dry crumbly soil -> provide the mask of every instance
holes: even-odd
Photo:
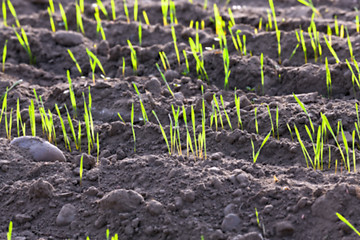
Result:
[[[358,88],[353,88],[351,73],[345,61],[350,57],[346,38],[332,36],[332,45],[340,60],[338,64],[327,47],[322,35],[327,33],[327,24],[335,33],[334,16],[338,17],[339,25],[347,26],[356,59],[360,59],[360,35],[356,31],[355,21],[357,0],[312,1],[323,16],[315,19],[324,56],[316,63],[307,29],[311,20],[312,10],[296,1],[274,1],[281,38],[281,64],[279,64],[275,31],[264,31],[267,18],[268,2],[264,0],[244,1],[216,1],[226,23],[230,18],[226,7],[231,7],[235,19],[234,34],[239,28],[246,37],[247,56],[243,56],[236,50],[229,35],[230,68],[229,89],[224,91],[224,74],[222,52],[210,49],[214,45],[218,48],[213,20],[213,1],[209,1],[208,9],[204,10],[202,2],[175,1],[178,23],[174,26],[180,53],[185,49],[188,53],[190,73],[184,74],[186,67],[183,54],[179,65],[175,53],[170,26],[163,26],[160,1],[140,1],[139,10],[142,27],[142,43],[139,47],[138,22],[127,23],[123,8],[123,1],[116,1],[117,19],[111,22],[102,15],[106,41],[97,34],[92,1],[86,1],[83,19],[85,34],[77,33],[75,3],[69,0],[55,1],[56,33],[51,31],[47,9],[48,0],[12,0],[14,7],[27,36],[36,63],[30,66],[28,55],[19,43],[12,27],[1,25],[0,48],[8,39],[5,72],[0,72],[0,89],[2,93],[21,78],[22,82],[9,91],[7,98],[7,114],[3,116],[0,129],[0,238],[5,240],[9,222],[13,221],[13,239],[89,239],[106,239],[106,230],[122,239],[245,239],[249,240],[266,239],[357,239],[357,235],[334,215],[338,211],[356,227],[360,228],[360,198],[359,177],[352,165],[350,174],[345,168],[334,139],[324,143],[324,170],[315,170],[307,167],[300,144],[296,140],[294,128],[295,123],[312,158],[312,146],[305,129],[309,124],[308,117],[295,100],[292,93],[296,94],[303,103],[316,129],[321,123],[321,113],[325,114],[334,130],[340,120],[347,136],[355,129]],[[41,96],[44,108],[52,112],[56,131],[56,145],[64,153],[66,160],[62,161],[52,158],[42,161],[17,146],[12,145],[6,137],[5,120],[10,121],[10,109],[13,108],[12,138],[17,137],[16,104],[19,98],[22,120],[26,125],[26,134],[31,135],[28,110],[31,100],[35,101],[36,110],[37,136],[45,138],[33,88]],[[206,159],[200,159],[186,153],[186,130],[182,115],[184,106],[192,135],[190,112],[192,106],[196,117],[196,133],[200,133],[203,100],[206,114]],[[179,118],[182,152],[169,155],[158,123],[151,111],[155,111],[169,139],[171,107],[182,107]],[[196,37],[196,30],[188,27],[191,20],[198,21],[204,20],[205,28],[199,31],[199,42],[203,45],[205,68],[210,80],[204,81],[197,78],[194,59],[190,50],[188,39]],[[64,105],[73,113],[66,73],[69,69],[77,104],[78,117],[72,120],[76,130],[82,126],[82,153],[75,148]],[[100,151],[98,164],[96,146],[88,153],[84,116],[84,98],[89,102],[89,88],[92,96],[91,110],[95,133],[99,134]],[[233,129],[229,125],[223,113],[224,128],[210,126],[213,94],[222,95]],[[261,151],[257,162],[253,164],[251,140],[257,151],[271,127],[267,105],[275,125],[276,108],[279,116],[278,137],[272,135]],[[159,64],[164,72],[159,55],[160,50],[165,52],[172,68],[164,74],[175,96],[172,97],[154,64]],[[93,83],[87,48],[99,58],[105,70],[106,78],[101,77],[101,71],[97,67],[95,83]],[[302,27],[308,51],[308,64],[304,63],[302,47],[289,59],[298,42],[294,32]],[[71,141],[71,151],[65,147],[60,119],[54,105],[58,106]],[[134,45],[139,63],[137,74],[133,74],[128,39]],[[332,95],[328,97],[326,83],[325,55],[328,59],[332,82]],[[70,31],[65,32],[57,2],[62,2],[65,9]],[[144,123],[138,96],[132,84],[137,84],[149,120]],[[240,99],[243,129],[239,128],[234,96],[235,92]],[[261,86],[260,53],[264,53],[264,95]],[[131,106],[134,104],[134,130],[136,137],[136,149],[135,153],[131,122]],[[82,77],[66,50],[72,50],[82,70]],[[83,153],[84,172],[80,183],[80,158]],[[147,13],[151,25],[146,25],[142,15],[144,9]],[[8,9],[8,26],[16,23]],[[262,29],[255,34],[260,18],[264,19]],[[356,141],[355,158],[358,163],[360,152]],[[129,14],[133,17],[133,2],[128,2]],[[111,12],[110,0],[105,0],[104,5]],[[257,114],[258,134],[255,125],[255,110]],[[123,58],[127,66],[123,70]],[[292,128],[292,136],[286,124]],[[350,148],[353,141],[348,137]],[[118,112],[125,121],[119,119]]]

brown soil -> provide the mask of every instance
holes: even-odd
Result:
[[[332,45],[341,62],[337,63],[327,47],[323,38],[329,23],[334,33],[334,15],[338,17],[339,25],[347,26],[356,59],[360,59],[359,38],[354,21],[358,13],[353,8],[358,5],[353,0],[313,1],[323,17],[315,19],[320,36],[323,55],[316,63],[307,29],[311,20],[312,10],[294,0],[274,2],[281,35],[282,63],[278,62],[276,31],[264,31],[267,18],[268,2],[264,0],[231,2],[226,6],[225,1],[209,1],[209,9],[204,10],[202,3],[175,2],[178,23],[175,27],[179,51],[185,49],[188,53],[190,73],[185,76],[186,65],[183,56],[178,66],[170,26],[163,26],[160,2],[145,1],[140,3],[139,10],[142,26],[142,45],[138,43],[138,22],[127,23],[122,1],[116,1],[118,19],[111,21],[102,16],[106,42],[97,34],[92,3],[86,3],[83,17],[85,35],[77,33],[74,1],[67,0],[55,1],[56,34],[51,31],[47,9],[48,0],[12,0],[20,21],[26,33],[36,62],[30,66],[28,55],[19,43],[12,27],[0,26],[0,48],[8,41],[8,50],[4,73],[0,72],[0,89],[2,93],[20,79],[21,83],[8,92],[7,121],[13,108],[12,138],[17,137],[16,103],[19,98],[22,119],[26,126],[26,134],[31,135],[28,110],[31,100],[35,101],[36,110],[37,136],[46,139],[33,89],[41,98],[46,111],[52,111],[57,136],[56,145],[64,154],[67,161],[38,161],[29,152],[14,145],[7,140],[3,115],[0,131],[0,199],[1,205],[0,238],[5,240],[9,222],[13,222],[13,239],[20,239],[100,239],[106,239],[106,230],[122,239],[224,239],[356,239],[357,235],[334,215],[338,211],[356,227],[360,227],[360,209],[356,207],[360,200],[359,176],[351,166],[351,173],[346,170],[334,140],[324,143],[324,170],[308,168],[293,128],[295,123],[309,152],[313,149],[304,126],[310,124],[307,116],[293,97],[294,92],[304,104],[316,129],[321,123],[321,113],[326,115],[335,130],[340,120],[347,136],[353,132],[357,118],[355,106],[360,89],[353,87],[351,73],[345,61],[350,58],[346,37],[332,36]],[[236,24],[232,32],[240,29],[247,40],[247,56],[242,56],[237,52],[229,35],[230,68],[229,89],[224,91],[224,74],[222,53],[205,47],[217,46],[212,6],[214,2],[219,5],[224,19],[229,20],[227,7],[232,7]],[[203,98],[206,118],[206,158],[200,159],[186,153],[186,130],[182,115],[182,105],[186,110],[189,127],[192,135],[190,112],[192,105],[196,116],[197,133],[201,132],[201,115]],[[171,106],[181,107],[180,122],[182,152],[169,155],[157,121],[151,111],[155,111],[169,139],[169,116],[172,112]],[[191,20],[205,22],[205,29],[199,31],[199,41],[203,45],[205,68],[210,80],[204,81],[197,79],[195,59],[191,55],[188,38],[195,38],[196,30],[188,27]],[[73,115],[66,70],[70,70],[76,99],[78,116],[73,121],[76,130],[80,122],[82,129],[82,152],[76,150],[67,119],[64,104]],[[90,86],[92,100],[92,114],[95,133],[99,133],[100,153],[98,164],[96,147],[87,155],[88,148],[84,117],[84,97],[88,103]],[[234,130],[231,130],[223,113],[224,128],[210,127],[212,95],[222,96]],[[270,109],[274,123],[277,107],[279,112],[278,137],[272,135],[261,151],[257,162],[253,164],[251,139],[257,150],[271,128],[267,105]],[[171,68],[164,73],[175,97],[171,95],[154,64],[159,64],[164,72],[159,55],[160,50],[166,52]],[[86,48],[95,53],[104,67],[106,80],[97,67],[94,85]],[[295,33],[300,27],[304,30],[309,62],[304,65],[304,55],[300,45],[293,57],[289,59],[298,42]],[[65,147],[61,124],[54,105],[58,105],[71,141],[71,151]],[[132,71],[129,47],[126,40],[131,40],[137,53],[139,66],[136,76]],[[328,59],[332,80],[332,95],[328,96],[326,82],[325,55]],[[57,3],[62,3],[66,11],[70,31],[65,33]],[[235,91],[241,102],[241,114],[243,129],[239,128],[234,97]],[[144,123],[138,96],[134,90],[133,83],[138,87],[149,121]],[[261,86],[260,53],[264,53],[264,95]],[[82,77],[66,50],[71,50],[82,68]],[[131,109],[134,103],[134,129],[136,137],[136,149],[135,153],[131,122]],[[84,177],[80,183],[80,158],[83,153]],[[151,25],[144,25],[143,10],[147,12]],[[8,26],[16,23],[8,10]],[[264,22],[262,29],[255,35],[261,17]],[[133,16],[133,2],[128,2],[130,16]],[[360,153],[356,142],[355,157],[358,162]],[[103,3],[111,13],[110,0]],[[258,134],[255,125],[255,108],[257,112]],[[124,77],[122,66],[124,57],[126,65]],[[119,121],[118,112],[126,122]],[[292,128],[292,137],[286,124]]]

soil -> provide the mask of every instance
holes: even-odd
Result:
[[[1,49],[8,39],[5,71],[0,73],[0,93],[17,83],[7,94],[7,105],[0,129],[0,238],[5,240],[10,220],[13,222],[13,239],[104,239],[108,228],[111,236],[118,234],[118,239],[260,239],[357,239],[357,235],[335,215],[337,211],[356,227],[360,227],[360,210],[357,206],[360,200],[359,176],[352,164],[353,151],[350,151],[351,169],[346,169],[335,141],[331,136],[324,144],[323,170],[316,170],[307,166],[302,149],[295,135],[295,124],[312,159],[314,154],[305,126],[309,126],[309,116],[316,130],[322,123],[322,113],[326,116],[335,132],[340,121],[351,148],[353,144],[351,135],[355,129],[359,88],[353,85],[351,72],[345,62],[351,58],[346,37],[332,36],[332,45],[340,60],[339,64],[328,49],[323,37],[329,25],[335,33],[334,15],[340,24],[347,27],[352,45],[355,59],[360,59],[360,36],[356,28],[355,19],[359,2],[351,0],[313,1],[322,16],[315,19],[317,29],[320,33],[322,56],[316,61],[307,29],[311,22],[312,10],[296,1],[274,1],[281,38],[281,64],[278,60],[277,41],[274,29],[266,31],[268,4],[265,0],[243,1],[209,1],[207,10],[201,2],[175,1],[178,24],[174,25],[179,51],[187,50],[190,68],[187,74],[183,54],[179,65],[174,48],[170,25],[164,27],[160,1],[140,1],[138,15],[142,22],[142,44],[139,44],[138,29],[139,23],[132,20],[128,24],[123,9],[123,1],[116,1],[117,19],[109,20],[101,13],[106,41],[96,31],[93,1],[86,1],[83,17],[85,34],[77,33],[75,3],[69,0],[55,1],[54,19],[57,31],[52,33],[47,10],[48,0],[12,0],[20,22],[26,33],[36,63],[30,64],[28,55],[19,42],[11,26],[16,23],[8,9],[8,26],[1,24],[0,43]],[[227,8],[231,6],[236,24],[231,31],[241,30],[240,37],[246,36],[247,55],[241,54],[235,49],[229,34],[228,39],[231,71],[228,88],[224,91],[224,72],[222,56],[215,33],[213,3],[218,5],[224,20],[230,20]],[[31,141],[26,148],[10,142],[24,132],[17,130],[17,103],[18,99],[22,121],[27,125],[25,135],[31,136],[29,109],[32,100],[35,104],[36,136],[48,140],[43,128],[39,107],[52,113],[56,138],[52,141],[63,153],[49,154],[35,144],[46,144],[37,138],[20,139],[16,141]],[[194,108],[196,134],[202,133],[203,105],[205,118],[206,156],[200,157],[186,151],[186,128],[183,118],[183,110],[187,113],[189,132],[193,134],[190,112]],[[191,53],[188,39],[196,37],[196,30],[188,27],[191,21],[204,21],[205,28],[198,31],[208,80],[198,80],[195,60]],[[182,152],[174,151],[170,155],[157,120],[152,111],[156,113],[169,140],[172,106],[179,111],[179,128]],[[224,127],[210,123],[214,93],[219,101],[221,95],[232,126],[230,128],[220,103]],[[89,109],[90,90],[95,146],[88,152],[85,111]],[[257,161],[253,163],[253,141],[256,152],[271,129],[270,111],[274,125],[278,108],[278,128],[262,148]],[[77,149],[71,133],[65,104],[69,110],[76,132],[80,124],[82,130],[81,149]],[[295,32],[302,27],[308,52],[306,65],[301,45],[290,60],[291,55],[298,43]],[[86,48],[94,53],[102,63],[106,77],[97,66],[94,82]],[[135,75],[131,63],[131,50],[126,40],[131,41],[137,54],[139,65]],[[64,4],[70,30],[65,32],[57,2]],[[70,74],[77,105],[76,116],[70,98],[67,70]],[[326,82],[325,56],[328,60],[332,83],[332,91],[329,97]],[[65,144],[61,121],[54,105],[59,108],[71,145],[71,151]],[[159,56],[160,51],[165,51],[171,69],[165,71]],[[239,97],[243,127],[239,126],[234,94]],[[174,95],[173,97],[154,64],[158,63]],[[264,55],[264,87],[261,83],[260,54]],[[82,70],[81,75],[66,49],[72,51]],[[12,122],[11,136],[6,137],[5,118],[8,125]],[[293,93],[304,103],[308,116],[294,98]],[[141,99],[148,117],[144,122],[139,99]],[[354,145],[355,159],[359,163],[358,140]],[[128,2],[129,14],[133,20],[133,2]],[[142,13],[145,9],[151,25],[146,25]],[[110,0],[104,0],[104,5],[111,14]],[[136,138],[134,142],[131,120],[134,105],[133,127]],[[96,146],[96,133],[99,140],[99,157]],[[134,82],[139,90],[139,95],[134,91]],[[264,22],[259,30],[260,17]],[[338,142],[343,146],[341,135]]]

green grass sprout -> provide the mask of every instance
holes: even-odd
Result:
[[[323,35],[323,37],[329,50],[332,54],[336,61],[336,63],[339,63],[340,61],[335,51],[332,47],[330,43],[327,39],[325,35]]]
[[[115,0],[111,0],[111,4],[112,16],[114,22],[116,19],[116,11]]]
[[[132,103],[131,114],[131,127],[133,136],[134,146],[134,152],[136,152],[136,137],[134,127],[134,103]]]
[[[30,65],[34,65],[35,63],[35,58],[32,53],[30,47],[28,39],[26,34],[23,28],[21,28],[21,36],[16,30],[14,26],[13,28],[19,42],[23,48],[24,48],[27,53],[29,57]]]
[[[50,21],[51,30],[54,32],[56,32],[55,24],[54,21],[53,14],[49,6],[47,9]]]
[[[142,14],[143,12],[143,17],[146,24],[146,25],[150,25],[150,23],[148,17],[148,16],[145,10],[143,10]]]
[[[127,23],[131,23],[130,22],[129,14],[126,2],[126,0],[123,1],[123,6],[125,14],[127,19]]]
[[[21,26],[19,20],[17,16],[16,11],[12,3],[11,4],[11,0],[7,0],[7,4],[11,14],[12,14],[15,20],[16,24],[17,27],[20,28],[21,28]]]
[[[137,74],[138,64],[136,52],[133,46],[130,41],[131,40],[127,40],[127,42],[131,52],[131,60],[133,69],[133,73],[136,75]]]
[[[259,156],[261,150],[268,140],[271,134],[271,130],[264,139],[260,147],[256,153],[255,154],[255,149],[254,144],[252,138],[251,141],[252,149],[253,163],[255,164]]]
[[[69,93],[72,106],[73,110],[73,115],[75,119],[77,116],[77,112],[76,101],[74,91],[72,84],[72,81],[70,76],[70,72],[71,71],[67,70],[67,76],[69,87]]]
[[[61,3],[59,3],[59,6],[60,12],[63,22],[65,30],[68,31],[68,24],[66,14],[64,9]]]
[[[169,155],[171,155],[171,151],[167,137],[163,127],[161,124],[161,123],[158,118],[154,110],[152,110],[152,112],[156,119],[159,125],[162,135],[167,146],[168,151]]]
[[[360,232],[345,218],[340,214],[340,213],[336,212],[337,217],[349,227],[359,236],[360,236]]]
[[[139,91],[137,86],[133,81],[133,86],[138,96],[140,104],[142,114],[143,118],[144,124],[149,121],[145,108],[143,104],[143,103],[140,92]]]
[[[11,240],[12,238],[13,224],[12,220],[11,222],[10,220],[7,234],[7,240]]]
[[[6,28],[8,26],[7,21],[7,9],[5,0],[2,0],[2,7],[3,19],[3,23]]]
[[[81,31],[83,35],[84,33],[85,35],[84,26],[83,28],[82,14],[81,16],[82,11],[78,4],[76,4],[76,17],[77,27],[77,31]]]
[[[5,63],[7,55],[7,46],[8,40],[5,40],[5,43],[3,48],[2,59],[2,72],[5,72]]]
[[[74,56],[71,50],[69,49],[67,49],[68,53],[70,57],[73,61],[75,64],[80,74],[82,74],[82,70],[78,62]]]
[[[83,171],[83,155],[82,153],[80,160],[79,174],[80,178],[80,187],[82,185],[82,181]]]
[[[135,23],[136,22],[138,18],[138,0],[134,0],[133,10],[134,18]]]
[[[158,64],[156,62],[156,67],[158,70],[162,78],[166,85],[168,90],[173,97],[175,98],[174,94],[169,85],[167,82],[167,81]]]

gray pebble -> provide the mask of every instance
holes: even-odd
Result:
[[[294,226],[289,222],[287,221],[283,221],[276,223],[275,228],[276,235],[279,237],[284,237],[293,235],[293,234],[295,230]]]
[[[231,214],[226,215],[222,222],[221,227],[221,228],[224,232],[235,231],[239,231],[241,227],[240,222],[241,224],[241,221],[238,215],[236,214],[231,213]]]
[[[155,215],[160,215],[163,211],[164,207],[161,203],[155,200],[150,200],[147,204],[146,208],[148,212],[152,215],[157,216]]]
[[[56,219],[56,224],[59,226],[64,226],[68,225],[75,220],[76,214],[76,208],[71,204],[65,204],[61,209]]]
[[[196,196],[194,191],[189,189],[185,189],[187,190],[182,190],[180,194],[181,197],[183,201],[192,203],[193,202],[195,201]]]
[[[83,37],[80,33],[69,31],[61,31],[61,30],[56,32],[54,38],[56,42],[57,43],[63,46],[67,47],[71,47],[76,46],[83,43]]]
[[[143,197],[138,193],[136,191],[130,190],[121,189],[117,189],[110,192],[106,194],[103,198],[98,201],[100,208],[104,210],[115,210],[121,212],[129,212],[133,211],[139,207],[144,201]]]
[[[42,161],[46,162],[47,161],[51,162],[58,161],[66,161],[66,159],[62,151],[55,146],[44,140],[38,137],[25,136],[21,136],[23,137],[14,138],[11,142],[10,144],[18,147],[28,152],[32,157],[35,161]]]
[[[53,195],[54,187],[48,182],[40,178],[31,185],[29,189],[29,194],[30,198],[51,198]]]
[[[156,77],[152,77],[151,79],[145,82],[144,88],[149,91],[155,96],[159,96],[161,93],[161,83]]]

